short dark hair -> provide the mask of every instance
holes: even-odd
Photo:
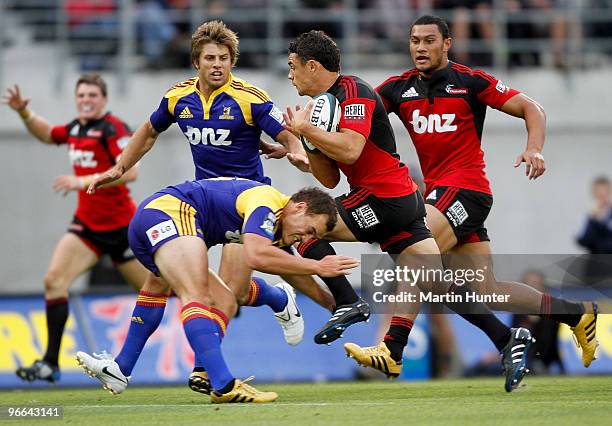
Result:
[[[288,53],[294,53],[304,62],[312,59],[317,61],[327,70],[331,72],[338,72],[340,69],[340,50],[336,42],[323,31],[315,30],[308,31],[310,32],[303,33],[289,43]]]
[[[410,28],[410,34],[412,34],[412,30],[414,26],[419,25],[436,25],[438,28],[444,40],[450,37],[450,31],[447,23],[441,18],[437,16],[431,15],[423,15],[415,20],[412,24]]]
[[[593,186],[598,185],[602,185],[611,186],[611,184],[610,180],[607,176],[601,175],[602,176],[598,176],[593,180],[592,184]]]
[[[326,225],[327,232],[333,230],[337,222],[337,209],[335,201],[328,193],[318,188],[312,187],[306,187],[291,196],[290,201],[296,203],[303,202],[307,203],[306,214],[313,215],[323,214],[329,216]]]
[[[75,86],[75,92],[81,84],[85,84],[94,85],[99,87],[103,96],[107,98],[107,85],[104,79],[98,74],[93,73],[91,74],[81,74]]]

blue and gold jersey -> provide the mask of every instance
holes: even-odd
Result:
[[[198,223],[203,229],[197,229],[194,235],[202,235],[208,247],[222,243],[241,242],[243,233],[255,233],[271,240],[277,247],[282,245],[278,231],[279,220],[282,210],[290,198],[271,186],[245,179],[217,178],[193,181],[189,181],[163,189],[160,193],[172,195],[188,204],[191,208],[186,207],[177,222],[179,227],[195,228]],[[160,197],[150,203],[159,204],[164,197]],[[158,208],[163,210],[162,206],[148,205],[144,208]]]
[[[195,179],[202,179],[218,177],[239,177],[269,184],[271,180],[263,175],[263,168],[259,154],[259,143],[262,130],[274,139],[283,129],[282,124],[283,120],[282,113],[269,98],[266,92],[230,74],[228,81],[225,85],[214,91],[206,102],[198,87],[198,78],[196,77],[176,85],[166,93],[158,108],[150,117],[151,124],[159,133],[164,131],[175,121],[190,143],[192,155],[196,169]]]

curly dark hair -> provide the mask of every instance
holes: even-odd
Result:
[[[290,200],[296,203],[303,202],[307,203],[306,214],[313,215],[323,214],[328,216],[326,227],[327,232],[330,232],[336,226],[337,220],[337,209],[335,201],[328,193],[318,188],[312,187],[306,187],[291,196]]]
[[[289,43],[288,54],[294,53],[304,62],[312,59],[317,61],[327,70],[331,72],[338,72],[340,69],[340,50],[336,42],[323,31],[313,30],[302,34]]]

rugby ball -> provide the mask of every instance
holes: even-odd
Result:
[[[328,132],[334,132],[338,131],[338,126],[341,116],[341,107],[335,96],[329,93],[323,93],[313,98],[314,106],[310,115],[310,123],[315,126],[320,128]],[[312,153],[318,152],[318,149],[309,141],[304,136],[300,135],[301,142],[306,150]]]

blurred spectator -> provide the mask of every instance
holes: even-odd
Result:
[[[595,178],[592,184],[592,193],[594,201],[591,211],[581,232],[577,239],[578,244],[584,247],[593,255],[612,254],[612,192],[611,183],[608,177],[604,176]],[[587,264],[585,270],[585,282],[597,282],[610,275],[609,266],[595,255]]]
[[[164,55],[167,49],[168,44],[178,35],[178,31],[168,16],[167,9],[167,3],[163,0],[137,0],[137,8],[136,19],[138,39],[141,41],[142,51],[147,61],[146,67],[150,69],[160,69],[163,65]]]
[[[229,12],[240,11],[251,16],[253,11],[265,10],[269,1],[265,0],[214,0],[208,2],[207,19],[221,19],[234,31],[239,35],[241,43],[241,50],[237,65],[242,68],[259,67],[266,67],[267,55],[265,49],[259,48],[253,49],[254,46],[259,46],[252,43],[261,41],[260,46],[265,46],[267,34],[268,24],[265,18],[258,20],[253,18],[247,21],[239,20],[234,22],[231,18],[224,16]]]
[[[454,41],[453,48],[450,54],[452,60],[469,66],[474,65],[486,66],[492,64],[492,57],[493,43],[495,35],[492,10],[491,0],[470,0],[466,1],[452,0],[433,0],[433,9],[450,10],[449,22],[451,34]],[[472,40],[480,41],[480,46],[470,46]],[[470,17],[474,22],[470,23]]]
[[[56,35],[57,13],[59,1],[55,0],[31,0],[27,1],[9,0],[6,6],[9,9],[15,10],[23,12],[23,22],[28,25],[32,26],[34,39],[37,41],[49,41],[54,40]]]
[[[553,63],[557,68],[564,69],[566,65],[565,51],[567,26],[563,11],[566,4],[565,0],[506,0],[506,11],[510,20],[507,25],[507,35],[509,39],[516,39],[525,40],[541,38],[551,38],[552,44],[550,51],[553,56]],[[538,45],[534,45],[532,50],[521,49],[521,51],[512,53],[509,59],[509,66],[537,66],[541,64],[540,49]],[[531,17],[547,16],[551,20],[541,22]],[[512,21],[512,16],[519,15],[516,21]]]
[[[190,57],[192,26],[199,26],[205,19],[204,15],[195,20],[191,17],[194,13],[192,6],[193,0],[165,0],[166,8],[166,12],[174,18],[168,20],[173,23],[172,24],[176,32],[173,38],[166,47],[163,64],[164,67],[177,68],[192,68]],[[209,4],[215,2],[208,2]]]
[[[362,0],[358,2],[359,11],[362,16],[366,15],[372,10],[378,12],[381,20],[373,21],[367,21],[361,24],[359,28],[359,50],[375,53],[381,53],[381,44],[378,40],[385,39],[389,41],[386,51],[397,53],[398,52],[403,52],[407,54],[409,43],[409,26],[406,22],[411,22],[416,16],[416,0]]]
[[[588,23],[586,25],[585,31],[587,36],[598,38],[612,38],[612,24],[610,21],[596,20],[596,21]],[[612,0],[591,0],[583,2],[585,6],[600,10],[607,14],[612,8]],[[607,42],[602,48],[606,54],[612,54],[612,43]]]
[[[109,58],[117,54],[118,46],[119,23],[115,0],[66,0],[65,4],[69,25],[69,36],[72,43],[71,51],[80,57],[80,67],[82,71],[93,71],[107,69],[113,65]]]
[[[343,0],[334,0],[330,1],[322,0],[301,0],[299,2],[301,7],[314,10],[324,10],[328,11],[327,15],[335,19],[322,21],[318,19],[296,21],[286,20],[284,27],[284,36],[288,38],[295,38],[300,34],[312,30],[321,30],[334,39],[343,39],[342,13],[343,5]],[[309,12],[307,11],[299,11],[300,15],[308,17]]]

